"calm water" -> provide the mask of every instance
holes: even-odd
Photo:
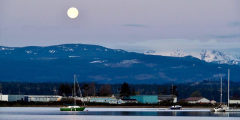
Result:
[[[130,120],[134,119],[141,120],[141,119],[148,120],[154,119],[165,118],[169,120],[182,119],[184,120],[189,119],[205,120],[224,119],[222,120],[229,119],[239,119],[240,117],[240,112],[231,112],[217,113],[209,112],[209,109],[186,109],[173,111],[171,110],[151,108],[88,108],[84,109],[87,111],[79,112],[62,112],[57,108],[50,108],[30,107],[0,107],[0,119],[3,120],[28,120],[32,119],[47,120],[71,119],[76,120],[74,119],[89,120],[99,120],[112,119],[116,120],[120,119],[125,120]]]

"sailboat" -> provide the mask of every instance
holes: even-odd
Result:
[[[220,92],[221,90],[220,97],[220,104],[218,107],[214,107],[216,108],[209,110],[212,112],[224,112],[227,110],[223,108],[222,105],[222,76],[221,78],[221,87]],[[229,106],[229,88],[230,74],[230,69],[228,69],[228,108]]]
[[[181,110],[182,108],[182,106],[178,105],[174,105],[169,108],[171,110]],[[172,85],[172,95],[173,97],[173,83]],[[172,98],[172,99],[173,99],[174,98]]]
[[[76,105],[76,98],[75,85],[76,75],[74,75],[74,92],[73,96],[74,100],[74,105],[72,106],[64,107],[60,108],[60,111],[84,111],[85,107],[81,107]]]

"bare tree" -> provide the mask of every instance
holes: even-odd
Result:
[[[107,84],[104,86],[102,85],[100,89],[100,95],[105,96],[107,96],[112,94],[111,85]]]
[[[89,84],[89,89],[87,91],[89,95],[94,96],[95,96],[95,91],[96,87],[94,82],[93,82]]]

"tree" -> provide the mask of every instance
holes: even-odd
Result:
[[[201,93],[198,91],[196,91],[192,93],[191,96],[192,97],[202,97]]]
[[[177,86],[172,86],[170,90],[170,93],[173,95],[177,95],[175,96],[179,97],[178,93]]]
[[[88,91],[90,87],[89,88],[89,84],[84,84],[81,88],[84,90],[83,95],[84,96],[88,96]]]
[[[91,82],[88,86],[89,88],[86,92],[89,94],[87,95],[94,96],[96,95],[96,87],[94,82]]]
[[[167,95],[167,90],[166,86],[163,86],[162,94],[165,95]]]
[[[131,95],[136,95],[136,92],[133,86],[131,90]]]
[[[65,96],[65,85],[63,84],[61,84],[59,88],[59,95]]]
[[[112,94],[111,85],[107,84],[104,86],[102,85],[100,89],[100,95],[103,96],[108,96]]]
[[[121,87],[120,96],[121,97],[127,96],[125,97],[127,97],[131,95],[131,93],[129,85],[128,85],[125,81]]]
[[[158,87],[158,95],[162,95],[162,89],[160,85]]]
[[[177,86],[173,86],[173,84],[170,90],[170,94],[172,95],[178,96],[176,97],[180,96],[178,94]],[[174,99],[173,96],[172,97],[171,103],[172,101],[172,104]]]
[[[72,93],[72,90],[68,84],[61,84],[59,88],[59,94],[63,96],[67,96]]]

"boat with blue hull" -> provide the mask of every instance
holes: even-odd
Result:
[[[178,105],[174,105],[169,108],[171,110],[181,110],[182,108],[182,106]]]

